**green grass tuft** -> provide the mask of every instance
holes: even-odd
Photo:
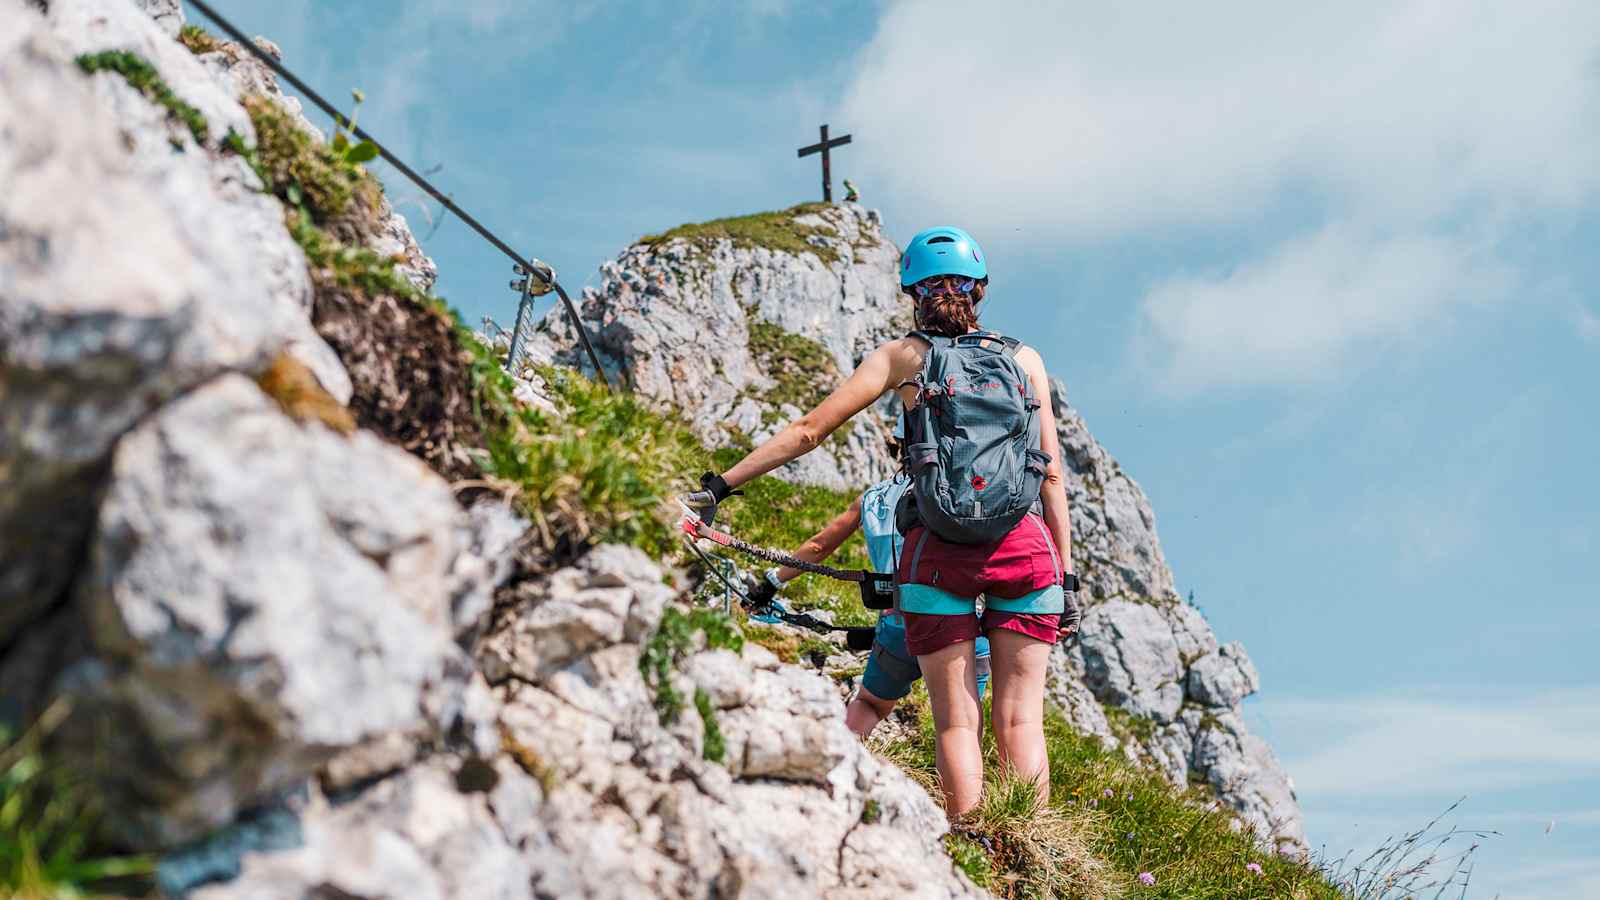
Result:
[[[709,249],[721,241],[729,241],[736,247],[761,247],[797,255],[808,253],[829,264],[838,262],[838,254],[830,247],[811,243],[808,239],[814,236],[835,237],[836,233],[831,228],[794,222],[796,217],[828,208],[828,203],[806,203],[783,210],[719,219],[703,223],[681,225],[662,233],[643,237],[638,243],[651,246],[681,238],[703,249]]]
[[[963,872],[977,885],[986,890],[995,891],[998,877],[987,851],[977,841],[962,835],[951,833],[945,836],[944,845],[955,866]]]
[[[367,208],[376,209],[381,188],[359,163],[352,162],[329,146],[301,128],[277,102],[268,97],[258,94],[244,97],[243,104],[254,125],[257,141],[255,147],[246,147],[242,138],[231,134],[225,144],[246,158],[264,182],[267,192],[276,195],[292,209],[305,210],[319,226],[350,214],[352,204],[359,196]]]
[[[196,55],[221,50],[225,47],[224,43],[202,27],[194,24],[186,24],[181,27],[178,38],[179,42]]]
[[[55,726],[65,714],[65,707],[58,706],[48,710],[34,726],[14,741],[0,725],[0,896],[23,898],[78,898],[99,889],[127,889],[141,894],[148,885],[146,877],[153,872],[153,861],[145,857],[100,855],[93,837],[100,814],[90,785],[47,760],[40,748],[42,734]]]
[[[85,73],[113,72],[123,77],[128,84],[168,111],[169,117],[181,122],[188,128],[196,143],[204,145],[209,135],[208,123],[200,111],[177,96],[150,63],[139,55],[126,51],[104,51],[99,53],[79,55],[75,60]]]
[[[522,512],[533,520],[548,550],[603,542],[634,544],[659,558],[681,545],[681,538],[672,526],[680,512],[671,501],[685,487],[685,477],[704,468],[705,452],[683,424],[659,414],[633,395],[608,392],[604,387],[567,369],[541,369],[558,414],[522,407],[510,399],[509,388],[486,370],[480,392],[493,394],[507,416],[507,426],[489,435],[484,471],[507,488]]]

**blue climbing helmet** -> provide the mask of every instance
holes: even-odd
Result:
[[[985,256],[976,241],[964,230],[953,226],[938,226],[921,231],[911,239],[901,257],[900,280],[902,287],[908,287],[926,278],[936,275],[957,275],[983,281],[988,276]]]

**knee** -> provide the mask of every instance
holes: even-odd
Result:
[[[997,707],[992,712],[994,730],[997,738],[1002,740],[1011,735],[1028,735],[1037,733],[1042,735],[1042,716],[1037,712],[1013,708]]]

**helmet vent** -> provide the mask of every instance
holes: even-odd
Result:
[[[938,235],[927,240],[927,244],[946,243],[953,243],[956,241],[953,237],[946,235]]]

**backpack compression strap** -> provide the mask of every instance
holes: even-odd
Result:
[[[1022,346],[1021,340],[990,331],[981,331],[971,332],[953,338],[948,336],[931,334],[921,330],[912,330],[906,337],[917,337],[927,341],[934,346],[952,347],[965,343],[976,341],[982,346],[989,341],[999,341],[1002,345],[1001,353],[1013,358]]]

